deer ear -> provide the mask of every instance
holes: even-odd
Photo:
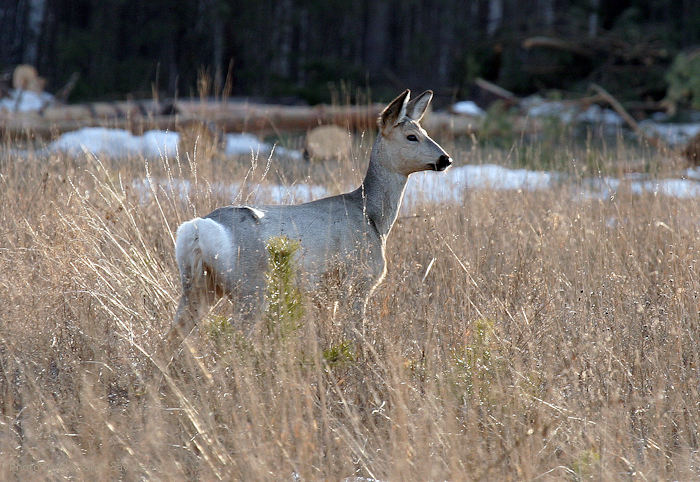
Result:
[[[410,97],[410,90],[406,90],[390,103],[381,113],[378,121],[380,129],[384,129],[395,126],[406,114],[407,104]]]
[[[433,93],[431,90],[427,90],[419,96],[412,100],[407,104],[406,111],[406,116],[417,122],[421,120],[425,113],[429,104],[433,97]]]

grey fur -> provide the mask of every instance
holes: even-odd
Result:
[[[410,92],[406,90],[381,113],[379,120],[379,133],[373,147],[366,176],[361,186],[352,192],[297,205],[222,207],[205,216],[183,223],[177,232],[176,252],[183,290],[175,319],[167,337],[171,343],[180,340],[188,334],[203,314],[201,310],[218,296],[229,295],[244,314],[243,319],[252,321],[264,300],[267,263],[266,240],[272,237],[285,235],[302,243],[298,260],[306,290],[315,290],[330,276],[338,275],[347,285],[343,301],[351,306],[358,319],[363,319],[366,302],[386,273],[385,249],[387,237],[397,217],[407,180],[411,173],[424,170],[444,170],[453,162],[447,153],[418,125],[433,95],[429,90],[409,102]]]

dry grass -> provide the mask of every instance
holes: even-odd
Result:
[[[700,475],[700,403],[698,367],[700,360],[700,279],[696,267],[700,245],[700,211],[696,202],[620,192],[613,200],[574,200],[567,186],[547,193],[474,191],[465,195],[465,204],[428,206],[416,216],[399,220],[389,240],[389,276],[371,301],[368,356],[360,361],[330,360],[339,345],[343,316],[310,306],[295,337],[242,340],[226,323],[226,306],[214,310],[165,374],[149,360],[173,317],[178,291],[172,236],[179,222],[229,201],[210,187],[216,182],[259,181],[266,167],[264,158],[251,175],[249,159],[224,162],[215,153],[199,156],[195,165],[183,158],[155,161],[78,158],[56,155],[18,158],[7,151],[0,160],[0,480],[276,480],[335,481],[355,475],[392,481],[533,480],[696,480]],[[365,140],[351,162],[329,166],[271,165],[267,177],[290,184],[310,179],[336,190],[361,178],[369,146]],[[196,187],[189,199],[159,189],[146,200],[130,186],[148,172],[156,178],[188,178]],[[589,165],[611,170],[615,159],[625,155],[621,148],[585,152]],[[508,162],[507,153],[478,148],[471,150],[469,162]],[[554,155],[571,159],[571,149],[563,146]],[[465,158],[467,152],[451,145],[456,158]]]

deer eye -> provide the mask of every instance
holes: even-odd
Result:
[[[411,141],[412,142],[418,142],[418,140],[416,136],[412,134],[407,136],[407,140]]]

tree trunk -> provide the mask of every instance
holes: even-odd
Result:
[[[455,9],[455,5],[451,3],[442,7],[442,12],[440,12],[440,24],[438,29],[439,33],[438,60],[438,74],[439,84],[442,86],[448,85],[451,62],[451,54],[454,41],[454,16],[451,12]]]
[[[213,22],[213,55],[212,60],[215,71],[215,82],[217,95],[219,94],[222,86],[222,82],[223,74],[222,75],[224,52],[225,48],[224,25],[220,15],[215,14],[212,20]]]
[[[306,67],[307,59],[308,41],[310,33],[309,28],[309,12],[307,8],[302,8],[299,17],[299,32],[298,55],[298,59],[296,63],[296,69],[297,71],[296,76],[298,85],[302,87],[306,85]]]
[[[599,12],[598,14],[600,0],[590,0],[591,12],[589,15],[588,28],[588,38],[595,38],[597,34],[599,19]]]
[[[27,16],[27,32],[22,62],[28,64],[37,65],[39,46],[40,39],[44,22],[46,7],[46,0],[29,0]]]
[[[554,24],[555,14],[555,0],[540,0],[541,9],[544,26],[549,30],[551,30]]]
[[[503,16],[503,0],[489,0],[488,18],[487,27],[487,36],[492,37],[500,27],[502,22]]]
[[[292,38],[293,28],[292,24],[293,4],[293,0],[282,0],[278,6],[278,16],[279,35],[275,44],[277,51],[276,57],[274,63],[274,70],[281,78],[288,79],[290,75],[290,68],[292,44]]]
[[[389,24],[389,3],[385,0],[370,0],[368,7],[367,30],[365,50],[366,54],[365,56],[367,65],[371,71],[375,74],[385,66],[385,61],[387,49],[387,44]]]

